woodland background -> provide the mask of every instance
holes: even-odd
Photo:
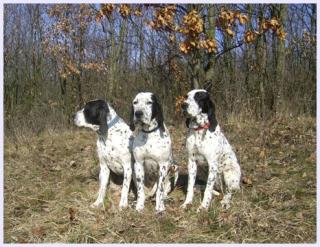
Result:
[[[12,133],[22,125],[37,132],[49,127],[63,127],[72,125],[72,114],[89,100],[97,98],[103,98],[109,100],[123,118],[128,119],[129,105],[136,92],[148,90],[156,93],[162,103],[168,122],[175,118],[175,105],[188,90],[195,88],[208,88],[216,104],[222,119],[229,115],[246,118],[265,119],[278,115],[301,115],[316,116],[316,5],[309,4],[291,5],[272,4],[266,5],[259,4],[251,5],[242,4],[216,5],[195,4],[191,5],[94,5],[84,4],[76,5],[68,4],[62,5],[6,4],[4,10],[4,109],[6,134]]]
[[[4,209],[4,242],[9,243],[316,243],[316,238],[316,65],[316,4],[180,4],[174,5],[50,4],[4,4],[4,11]],[[75,128],[72,115],[89,100],[100,98],[107,99],[121,117],[128,121],[131,101],[136,93],[149,90],[159,97],[165,116],[165,121],[172,138],[174,159],[180,167],[178,184],[166,202],[166,213],[160,217],[155,215],[155,201],[147,201],[143,214],[136,213],[134,198],[130,196],[128,209],[119,212],[120,189],[108,189],[102,210],[93,210],[88,207],[94,202],[99,184],[99,164],[96,152],[96,134],[88,129]],[[208,212],[196,213],[204,188],[206,170],[198,168],[194,202],[191,208],[186,211],[179,209],[185,198],[187,171],[187,156],[185,145],[187,130],[179,110],[184,95],[192,88],[206,88],[215,102],[217,119],[238,158],[242,173],[241,189],[234,196],[230,210],[222,210],[220,204],[221,197],[215,197]]]

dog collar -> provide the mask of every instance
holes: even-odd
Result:
[[[202,126],[195,128],[191,128],[196,131],[197,131],[205,129],[209,129],[210,125],[210,123],[208,123],[203,126]]]
[[[159,124],[158,126],[152,129],[147,131],[148,130],[141,129],[142,132],[147,133],[151,133],[159,129],[160,128]]]
[[[108,122],[107,121],[108,128],[110,128],[114,126],[118,121],[120,118],[117,114],[113,119]]]

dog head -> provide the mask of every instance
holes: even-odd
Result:
[[[154,120],[157,124],[159,126],[160,130],[164,131],[163,118],[162,108],[161,107],[157,98],[153,93],[147,92],[142,92],[138,94],[137,94],[133,101],[132,106],[130,121],[130,129],[133,131],[137,126],[141,127],[146,126],[150,126]]]
[[[198,125],[202,125],[207,123],[208,121],[210,124],[209,130],[212,132],[214,131],[217,125],[217,122],[215,116],[215,108],[214,104],[211,100],[209,94],[206,90],[200,89],[190,91],[187,95],[186,99],[183,103],[182,106],[182,110],[187,119],[186,120],[187,127],[189,127],[190,120],[191,121],[195,121]]]
[[[74,123],[79,127],[86,127],[90,128],[95,131],[100,135],[105,136],[107,133],[108,128],[107,123],[107,117],[110,111],[109,110],[108,104],[103,100],[92,100],[94,101],[89,101],[84,107],[84,108],[80,110],[75,114]]]

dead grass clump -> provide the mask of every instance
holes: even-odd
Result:
[[[183,126],[170,128],[174,146],[174,156],[181,169],[181,178],[179,186],[174,190],[166,204],[167,212],[163,215],[154,215],[154,201],[147,201],[143,214],[135,212],[133,198],[129,199],[132,207],[122,212],[118,211],[119,192],[116,188],[108,191],[104,209],[93,210],[88,207],[94,201],[98,187],[98,176],[99,168],[95,148],[95,134],[85,130],[46,131],[32,137],[15,139],[5,137],[4,190],[4,239],[6,243],[188,243],[314,243],[316,239],[316,139],[315,118],[299,118],[297,119],[278,119],[266,123],[230,121],[222,125],[226,136],[235,148],[243,173],[243,182],[241,190],[234,196],[232,207],[227,211],[221,210],[219,198],[215,198],[209,211],[197,215],[196,210],[201,200],[201,191],[196,190],[194,203],[189,210],[185,211],[179,208],[185,197],[183,190],[187,178],[186,169],[185,130]]]

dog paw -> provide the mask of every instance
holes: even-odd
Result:
[[[164,205],[159,205],[161,206],[156,206],[155,210],[156,210],[157,213],[160,213],[165,211],[165,209]]]
[[[185,209],[186,209],[187,205],[188,204],[182,204],[180,207],[180,208]]]
[[[143,212],[144,208],[144,206],[141,206],[137,205],[136,207],[136,211],[141,212],[139,213]]]
[[[165,215],[165,210],[164,209],[162,210],[156,210],[155,214],[156,216],[161,218],[162,217]]]
[[[220,201],[222,202],[220,202],[223,209],[226,210],[230,208],[231,204],[231,202],[230,197],[226,196]]]
[[[184,203],[179,207],[182,209],[186,209],[184,210],[189,209],[192,207],[192,203]]]
[[[124,205],[119,205],[119,209],[120,211],[124,210],[129,206],[126,204],[122,204]]]
[[[103,206],[103,202],[95,201],[97,202],[92,203],[90,206],[90,208],[96,209],[102,207]]]
[[[119,208],[122,209],[124,209],[128,207],[128,203],[127,200],[121,200],[119,204]]]
[[[230,202],[221,201],[221,205],[224,210],[228,210],[229,209],[231,205],[230,206]]]

